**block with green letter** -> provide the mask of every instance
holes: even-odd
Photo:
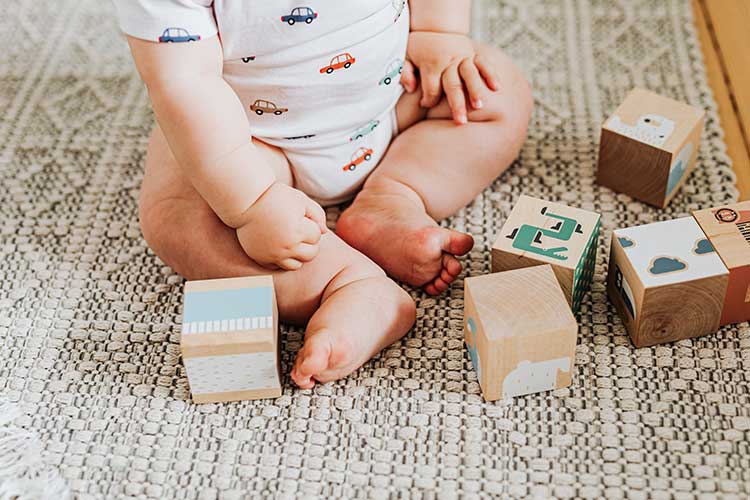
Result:
[[[497,272],[545,264],[551,264],[568,301],[574,312],[579,309],[581,302],[593,279],[600,226],[600,214],[522,195],[499,233],[492,249],[492,271]]]

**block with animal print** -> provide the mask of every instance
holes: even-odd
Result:
[[[612,238],[608,280],[608,292],[636,348],[695,337],[715,332],[719,327],[729,279],[729,272],[711,242],[692,216],[678,219],[615,230]]]
[[[726,205],[694,212],[693,215],[729,271],[729,282],[721,319],[721,325],[750,321],[750,200],[739,203]]]
[[[181,350],[193,401],[197,403],[219,402],[279,397],[281,393],[278,347],[278,315],[272,276],[257,276],[253,277],[192,281],[187,282],[185,286]]]
[[[572,380],[578,326],[551,265],[539,265],[514,270],[467,278],[465,282],[464,309],[465,340],[484,398],[488,401],[524,395],[569,386]]]
[[[640,88],[634,88],[627,96],[624,101],[602,127],[597,174],[598,183],[639,200],[661,208],[665,207],[676,194],[695,166],[704,122],[705,111]]]
[[[574,312],[579,309],[581,302],[593,279],[600,226],[600,216],[596,213],[522,195],[498,234],[496,241],[492,248],[492,271],[497,272],[544,264],[551,264],[566,297]]]

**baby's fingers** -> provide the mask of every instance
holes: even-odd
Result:
[[[401,83],[405,89],[409,93],[413,93],[417,88],[417,79],[415,74],[415,70],[413,64],[408,60],[404,61],[401,77]]]
[[[294,271],[300,269],[304,263],[296,259],[292,258],[282,259],[278,264],[278,267],[284,270],[290,271]]]
[[[421,98],[420,106],[424,108],[431,108],[435,106],[439,103],[442,96],[441,79],[440,73],[425,67],[426,68],[420,68],[420,77],[422,85],[422,100]]]
[[[311,261],[318,255],[319,251],[319,245],[314,244],[301,243],[292,251],[296,259],[303,262],[307,262]]]
[[[301,242],[311,244],[317,244],[322,236],[321,229],[318,223],[308,218],[304,218],[306,219],[302,219],[302,223],[299,232],[299,237]]]
[[[458,124],[465,124],[467,121],[467,114],[466,103],[463,84],[459,75],[458,63],[453,63],[443,73],[442,80],[443,88],[455,122]]]
[[[469,58],[463,60],[459,66],[459,72],[467,91],[473,108],[478,109],[482,108],[483,104],[482,97],[487,87],[473,61]]]
[[[326,233],[327,231],[326,218],[326,214],[323,208],[317,203],[311,199],[305,196],[305,216],[316,223],[320,229],[321,234]]]
[[[494,91],[500,91],[500,82],[498,74],[490,62],[480,55],[474,57],[474,62],[482,77],[489,88]]]

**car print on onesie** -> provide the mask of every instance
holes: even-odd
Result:
[[[331,74],[337,70],[350,68],[357,60],[348,53],[342,53],[332,58],[329,65],[324,67],[320,69],[320,74]]]
[[[356,131],[349,139],[350,142],[356,141],[373,132],[378,125],[380,124],[380,120],[372,120],[366,125]]]
[[[170,27],[165,29],[162,34],[157,40],[161,43],[178,43],[200,41],[202,36],[198,35],[191,35],[186,29],[174,27]]]
[[[282,108],[278,107],[275,103],[269,101],[258,99],[250,106],[251,111],[255,112],[259,116],[263,115],[267,113],[271,113],[278,116],[288,111],[288,108]]]
[[[294,8],[289,15],[282,16],[281,21],[286,23],[291,26],[297,23],[303,23],[310,24],[318,17],[318,13],[314,12],[310,7],[303,6]]]
[[[374,151],[370,148],[361,147],[355,151],[355,152],[352,156],[350,163],[343,167],[343,171],[355,171],[358,165],[359,165],[366,161],[370,161]]]
[[[403,60],[398,59],[391,62],[386,70],[385,76],[380,80],[379,85],[390,85],[395,78],[402,73],[403,67]]]

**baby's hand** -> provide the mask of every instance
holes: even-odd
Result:
[[[482,97],[487,90],[496,91],[500,88],[498,77],[492,67],[477,54],[473,42],[466,35],[444,33],[415,31],[410,34],[407,50],[407,59],[402,76],[402,82],[408,93],[417,89],[417,79],[414,69],[418,70],[423,95],[420,105],[426,108],[431,108],[438,104],[443,94],[445,94],[456,123],[462,124],[467,122],[466,94],[473,108],[478,109],[482,107]]]
[[[237,229],[237,236],[242,247],[248,256],[260,265],[269,268],[280,268],[286,270],[295,270],[301,268],[304,263],[313,260],[318,254],[321,235],[327,232],[325,211],[319,205],[302,192],[286,185],[276,182],[246,211],[247,222]]]

